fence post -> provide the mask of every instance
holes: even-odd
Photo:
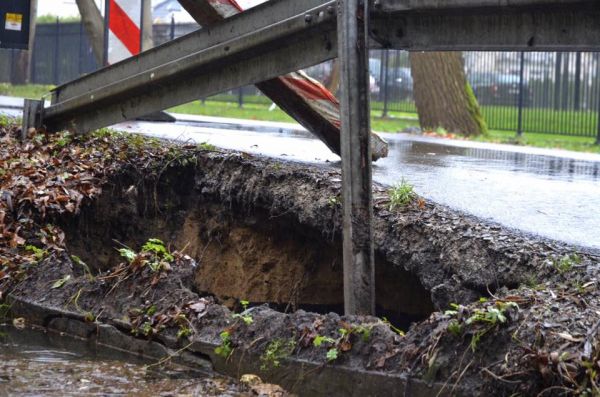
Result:
[[[599,55],[596,59],[596,71],[597,91],[596,93],[597,97],[597,135],[595,144],[600,146],[600,57]]]
[[[342,89],[341,108],[342,129],[341,134],[343,209],[343,265],[344,303],[346,315],[375,315],[374,251],[372,222],[373,212],[370,125],[370,101],[368,71],[368,29],[369,1],[343,0],[338,3],[338,51],[341,67],[341,84]]]
[[[243,87],[239,87],[241,88],[238,88],[238,106],[239,108],[243,108]]]
[[[383,90],[383,95],[384,105],[382,113],[382,117],[388,117],[388,110],[389,94],[388,90],[389,68],[389,50],[385,49],[383,53],[384,55],[384,61],[382,64],[384,68],[383,79],[383,87],[379,88]]]
[[[110,0],[105,0],[104,21],[104,48],[103,65],[100,65],[103,67],[108,65],[109,40],[109,30],[110,8]]]
[[[174,40],[175,36],[175,19],[173,14],[171,18],[170,31],[170,39],[171,41]]]
[[[521,137],[523,134],[523,116],[524,94],[524,67],[525,63],[524,60],[525,52],[522,51],[520,54],[520,67],[519,82],[518,105],[518,117],[517,136]]]
[[[84,40],[83,31],[83,21],[80,21],[79,28],[79,39],[78,44],[79,42],[78,72],[78,76],[82,76],[82,70],[83,54],[82,50],[83,48],[83,38]]]
[[[560,110],[561,104],[560,105],[561,92],[562,83],[561,85],[562,72],[561,70],[562,68],[562,52],[556,52],[555,72],[555,76],[554,83],[555,83],[554,90],[554,110]]]
[[[581,98],[580,100],[581,92],[581,76],[582,70],[581,66],[582,62],[582,56],[580,50],[576,54],[575,76],[574,99],[574,110],[578,111],[580,108]]]
[[[60,24],[59,17],[56,18],[55,31],[54,54],[54,60],[53,64],[54,68],[54,77],[53,75],[54,84],[57,85],[60,83],[59,79],[60,75],[59,66],[59,55],[60,36],[59,38],[60,32]]]

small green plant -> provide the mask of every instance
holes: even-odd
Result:
[[[388,192],[389,193],[390,203],[389,207],[390,211],[395,209],[404,207],[413,201],[417,194],[414,191],[414,187],[409,183],[403,179],[400,183],[391,188]]]
[[[46,255],[47,251],[32,245],[28,245],[24,248],[28,251],[33,253],[33,255],[37,262],[41,261]]]
[[[137,254],[132,250],[128,248],[120,248],[122,249],[118,249],[118,251],[123,258],[127,260],[127,262],[131,263],[135,258]]]
[[[214,352],[218,355],[226,359],[230,356],[233,351],[230,332],[226,331],[222,331],[219,336],[221,340],[221,344],[214,349]]]
[[[313,341],[313,345],[316,347],[320,347],[323,343],[327,343],[331,344],[335,343],[335,340],[332,338],[325,336],[318,335]]]
[[[164,242],[158,239],[153,238],[148,240],[142,247],[143,252],[153,253],[158,257],[156,258],[162,259],[168,261],[173,261],[174,257],[169,253],[165,246]]]
[[[243,308],[242,313],[237,314],[233,314],[232,317],[238,319],[238,318],[242,320],[246,325],[249,325],[253,323],[253,317],[249,314],[245,312],[247,311],[250,302],[245,300],[241,300],[240,303],[241,304]]]
[[[90,281],[94,281],[94,277],[88,265],[79,257],[75,255],[71,255],[72,262],[79,266],[83,269],[84,273]]]
[[[553,266],[559,274],[563,274],[570,271],[576,265],[580,265],[582,260],[580,256],[576,254],[569,254],[571,255],[566,255],[557,260],[555,258],[552,262]]]
[[[334,347],[331,347],[327,352],[326,357],[327,361],[335,361],[339,356],[339,352],[338,348]]]
[[[152,272],[156,273],[163,269],[169,269],[169,265],[168,262],[174,261],[174,256],[168,251],[164,243],[160,239],[151,238],[142,247],[141,251],[138,253],[127,247],[118,249],[118,251],[123,258],[127,260],[128,263],[132,264],[135,262],[139,265],[148,267]]]
[[[327,204],[329,207],[334,208],[341,206],[341,200],[336,196],[330,196],[327,200]]]
[[[275,339],[270,342],[260,358],[261,362],[261,370],[266,371],[270,368],[278,368],[283,360],[290,356],[293,352],[296,346],[296,342],[292,339],[282,340],[284,339]]]
[[[191,328],[182,325],[179,329],[176,336],[177,336],[177,339],[188,337],[193,333]]]
[[[463,330],[463,326],[456,320],[451,320],[448,324],[447,328],[450,333],[456,336],[460,336],[462,334]]]
[[[59,148],[63,148],[71,143],[73,139],[73,135],[71,133],[67,132],[62,132],[64,133],[59,134],[57,141],[56,139],[56,144]]]
[[[11,120],[5,115],[0,114],[0,127],[7,127],[10,123],[11,125]]]
[[[213,152],[218,150],[217,149],[216,146],[213,145],[208,143],[209,142],[203,142],[199,144],[198,143],[197,148],[201,150]]]
[[[51,289],[57,289],[61,288],[71,279],[71,275],[67,275],[62,278],[57,280],[52,284]]]
[[[352,331],[353,332],[361,336],[361,337],[364,342],[368,342],[371,336],[371,328],[360,325],[360,326],[355,327]]]
[[[401,336],[405,336],[405,332],[398,328],[393,325],[386,317],[382,317],[382,319],[383,323],[387,325],[392,331]]]

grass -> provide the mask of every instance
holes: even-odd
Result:
[[[515,132],[508,131],[490,130],[487,136],[483,136],[472,138],[472,140],[486,142],[514,144],[546,148],[559,149],[583,152],[600,153],[600,145],[595,145],[595,138],[586,137],[559,135],[553,134],[533,133],[525,132],[522,137],[517,138]]]
[[[555,148],[576,151],[600,153],[600,145],[595,145],[595,138],[578,136],[541,133],[528,131],[538,131],[546,125],[550,125],[557,131],[568,131],[573,134],[593,130],[596,122],[593,114],[571,111],[536,110],[524,109],[524,135],[517,140],[515,135],[516,123],[504,121],[504,126],[498,127],[502,120],[516,120],[516,108],[501,106],[482,106],[483,112],[491,129],[487,135],[473,138],[473,140],[479,141],[516,144],[547,148]],[[169,110],[179,113],[258,120],[263,121],[294,122],[292,118],[278,108],[268,110],[272,103],[267,97],[253,95],[244,97],[244,106],[239,108],[236,95],[221,94],[204,102],[196,101],[175,107]],[[381,117],[383,103],[373,100],[372,105],[372,130],[383,132],[398,132],[408,127],[419,126],[416,114],[410,112],[415,108],[411,102],[403,102],[390,109],[386,118]],[[0,95],[15,96],[29,98],[40,98],[52,89],[52,85],[12,85],[0,82]]]
[[[225,117],[266,121],[283,122],[294,122],[294,120],[284,112],[278,108],[273,110],[269,110],[271,103],[267,104],[257,103],[245,103],[242,109],[236,103],[207,100],[206,102],[196,101],[169,109],[171,111],[176,113],[193,114],[201,114],[206,116]],[[381,113],[373,110],[372,127],[373,130],[384,132],[398,132],[409,126],[414,126],[418,124],[415,120],[408,120],[398,117],[397,113],[389,115],[394,117],[383,118],[378,117]]]
[[[50,90],[55,87],[52,85],[13,85],[6,83],[0,83],[0,95],[19,97],[27,98],[32,99],[40,99],[44,95],[48,94]]]
[[[402,179],[402,181],[394,186],[388,191],[390,202],[389,209],[392,210],[404,207],[408,205],[416,196],[413,185]]]

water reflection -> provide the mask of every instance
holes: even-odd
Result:
[[[236,384],[229,379],[202,372],[194,371],[188,368],[171,366],[166,368],[146,367],[147,363],[102,347],[54,334],[30,330],[18,331],[11,327],[0,327],[0,396],[78,396],[82,395],[99,396],[121,395],[134,396],[187,395],[210,396],[241,396]]]
[[[512,172],[521,172],[550,177],[560,177],[565,180],[571,180],[580,179],[598,181],[600,172],[600,162],[519,152],[495,150],[494,148],[483,148],[448,146],[418,141],[391,139],[390,143],[391,155],[395,157],[401,162],[407,162],[435,167],[447,167],[464,166],[492,168],[502,170],[508,170]]]

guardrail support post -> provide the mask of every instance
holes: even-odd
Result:
[[[341,67],[341,101],[342,129],[341,140],[343,195],[343,257],[345,314],[350,315],[375,315],[374,252],[372,222],[373,210],[370,129],[370,113],[368,67],[368,0],[341,0],[339,4],[338,17],[338,44]]]
[[[30,128],[34,128],[36,129],[41,128],[42,124],[42,116],[44,101],[40,100],[25,99],[24,102],[23,114],[22,123],[21,140],[23,141],[27,138],[27,134]]]

